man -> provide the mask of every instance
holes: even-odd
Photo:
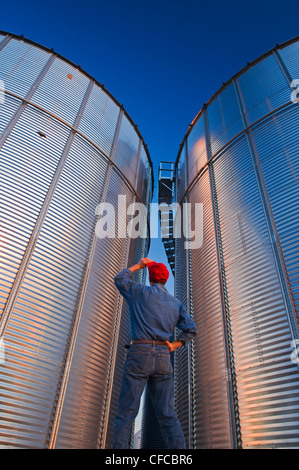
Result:
[[[170,359],[170,353],[195,337],[197,333],[197,327],[186,311],[183,305],[166,290],[165,284],[169,276],[169,272],[164,264],[154,262],[148,258],[142,258],[137,264],[120,272],[114,279],[116,286],[129,305],[130,313],[132,339],[125,364],[119,402],[119,409],[114,424],[114,439],[113,448],[129,448],[129,442],[131,427],[139,409],[140,399],[146,383],[148,387],[162,434],[168,449],[185,449],[185,441],[181,426],[178,420],[174,409],[173,392],[173,371]],[[134,281],[134,272],[148,266],[150,286]],[[177,339],[171,342],[169,340],[174,332],[176,326],[181,332]]]

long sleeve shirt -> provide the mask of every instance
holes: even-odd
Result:
[[[169,341],[174,332],[176,326],[180,331],[177,339],[185,342],[194,338],[197,333],[197,327],[181,302],[173,297],[167,290],[163,284],[156,283],[150,286],[134,281],[134,273],[128,269],[125,269],[115,276],[114,281],[119,291],[123,296],[129,305],[130,313],[131,329],[132,339],[146,339],[164,341]]]

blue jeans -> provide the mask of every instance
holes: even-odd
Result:
[[[157,419],[160,425],[161,432],[168,449],[185,449],[185,440],[181,426],[175,413],[173,395],[173,371],[170,359],[170,354],[167,346],[154,346],[151,344],[137,344],[130,347],[125,364],[119,400],[119,409],[114,424],[114,437],[113,448],[118,449],[128,449],[131,427],[139,409],[140,399],[146,383],[148,387],[156,414]]]

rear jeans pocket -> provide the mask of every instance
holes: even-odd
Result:
[[[159,367],[159,368],[158,372],[162,374],[172,374],[173,372],[173,370],[169,354],[160,354],[157,356]]]
[[[135,374],[145,373],[147,369],[150,355],[151,354],[147,352],[135,351],[129,351],[126,362],[126,366],[125,367],[127,371],[132,373]]]

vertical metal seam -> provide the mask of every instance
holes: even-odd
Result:
[[[119,335],[123,309],[123,298],[119,294],[119,301],[117,306],[112,338],[112,342],[114,350],[110,372],[111,379],[111,383],[109,395],[109,405],[105,407],[108,409],[107,414],[106,422],[108,426],[110,414],[110,406],[112,395],[112,388],[114,381],[116,359],[119,346]],[[139,168],[141,151],[141,139],[139,139],[138,152],[136,168],[133,182],[133,186],[136,191],[136,182]],[[127,233],[124,251],[124,255],[123,268],[127,265],[129,253],[130,245],[130,238]],[[136,201],[136,197],[135,193],[131,193],[131,203],[135,203],[133,202]],[[133,427],[132,429],[130,440],[130,444],[132,445],[133,439]]]
[[[139,140],[138,148],[137,159],[136,170],[135,172],[133,184],[134,188],[136,188],[136,185],[138,180],[139,166],[140,168],[141,151],[142,143],[140,137]]]
[[[67,386],[67,379],[69,375],[72,360],[74,352],[74,348],[77,336],[82,312],[81,295],[82,291],[84,288],[84,283],[85,279],[83,279],[83,285],[79,291],[78,296],[79,299],[78,304],[78,308],[74,310],[73,321],[69,333],[66,347],[67,351],[65,354],[65,360],[61,367],[61,373],[59,382],[60,386],[56,393],[56,405],[52,410],[51,429],[48,430],[48,447],[52,448],[55,446],[60,420],[63,405]],[[90,80],[89,84],[83,99],[74,124],[74,128],[78,127],[86,106],[94,84],[93,80]],[[87,260],[89,260],[89,252],[87,255]],[[72,134],[74,139],[75,133]]]
[[[251,130],[248,125],[248,121],[245,110],[245,106],[241,90],[237,78],[234,81],[238,103],[246,124],[246,129],[245,133],[247,140],[257,184],[261,200],[262,206],[269,235],[273,255],[284,301],[292,340],[298,339],[298,331],[296,323],[296,310],[293,301],[292,295],[288,286],[290,285],[284,259],[276,226],[270,202],[268,193],[262,172],[261,166]]]
[[[123,303],[123,299],[121,295],[118,295],[118,302],[116,307],[115,318],[112,334],[112,344],[109,361],[109,370],[107,379],[106,398],[105,407],[107,415],[105,422],[105,431],[104,436],[105,438],[102,443],[102,448],[104,448],[106,441],[107,431],[110,412],[110,407],[112,395],[113,383],[115,368],[116,358],[118,346],[118,342],[122,311]],[[127,234],[124,250],[123,265],[123,269],[127,265],[130,243],[130,239]]]
[[[289,72],[282,58],[279,50],[274,50],[273,53],[274,56],[285,78],[287,83],[291,90],[292,90],[291,86],[292,78],[291,74]]]
[[[179,366],[178,351],[177,349],[174,353],[174,401],[176,412],[178,407],[177,402],[180,398],[178,390],[178,374]],[[174,286],[174,291],[175,297],[178,297],[179,293],[179,284],[178,279],[177,272],[175,271]],[[178,181],[177,173],[175,176],[174,192],[175,200],[176,200],[178,189],[177,187]],[[175,244],[175,255],[177,258],[179,250],[177,238],[174,238]],[[176,174],[177,172],[178,174],[178,166],[176,169]],[[176,270],[177,268],[177,264],[175,268]]]
[[[149,184],[147,185],[147,189],[145,198],[147,210],[149,208],[150,202],[152,199],[152,194],[150,194],[151,188],[152,174],[152,170],[151,166],[147,167],[149,168],[148,178]],[[150,228],[150,219],[151,215],[149,212],[148,217],[148,227],[149,227],[147,236],[146,240],[144,244],[144,251],[147,243],[147,252],[148,252],[150,245],[150,239],[151,235]]]
[[[187,346],[188,378],[188,411],[189,415],[188,434],[188,448],[194,448],[194,402],[193,397],[194,389],[193,385],[194,365],[194,358],[193,343],[188,342]],[[186,275],[187,283],[187,296],[186,300],[188,308],[188,312],[192,318],[193,316],[192,289],[192,277],[191,262],[190,239],[190,233],[188,233],[188,248],[186,248],[186,259],[187,277]],[[189,182],[189,165],[188,144],[188,140],[186,140],[185,160],[186,162],[186,184],[188,188]],[[191,218],[189,212],[189,204],[188,209],[186,216],[188,217],[187,228],[191,230]],[[187,205],[190,199],[189,190],[186,194]]]
[[[190,389],[189,404],[190,422],[189,426],[190,432],[189,447],[190,449],[194,448],[195,440],[195,426],[194,428],[196,410],[195,405],[195,394],[194,371],[195,366],[194,361],[194,342],[192,341],[188,342],[189,368],[189,385]],[[189,283],[189,312],[192,319],[194,314],[193,303],[193,291],[192,272],[191,255],[191,251],[190,246],[187,251],[188,261]],[[190,241],[187,243],[190,244]],[[189,194],[188,199],[189,201]],[[190,218],[191,220],[191,213]]]
[[[230,315],[227,293],[226,280],[225,265],[223,257],[222,242],[217,195],[213,167],[209,125],[206,105],[204,109],[205,135],[207,154],[209,163],[208,167],[209,171],[209,179],[213,212],[213,220],[217,258],[221,306],[224,330],[225,352],[227,366],[227,375],[230,379],[227,384],[228,388],[228,398],[230,421],[232,444],[232,448],[242,448],[241,429],[239,414],[238,397],[234,359],[234,351],[231,332]]]
[[[107,380],[106,381],[104,395],[104,401],[101,416],[99,421],[99,425],[98,438],[99,448],[105,448],[107,433],[109,417],[109,407],[110,407],[112,391],[111,381],[113,366],[113,362],[115,359],[116,352],[115,351],[114,339],[115,325],[116,324],[119,310],[123,302],[122,296],[118,293],[118,298],[115,313],[115,318],[112,336],[111,347],[108,362]],[[116,127],[113,144],[111,150],[111,163],[109,164],[103,196],[103,200],[107,199],[106,198],[111,178],[110,177],[112,171],[112,167],[114,159],[119,136],[122,120],[124,113],[123,108],[120,108],[117,125]],[[126,255],[124,252],[124,259]]]
[[[138,152],[138,157],[137,161],[136,170],[134,177],[133,185],[137,194],[137,187],[136,187],[138,180],[138,176],[140,164],[141,154],[141,148],[142,144],[141,139],[139,139]],[[134,439],[135,419],[134,421],[131,430],[129,445],[131,449],[133,447]],[[142,282],[145,280],[145,276],[146,272],[145,269],[140,271],[139,272],[139,281]],[[141,257],[143,257],[145,245],[145,239],[140,239],[141,247]],[[134,196],[132,193],[133,198],[134,200]],[[121,320],[120,318],[119,325]],[[123,310],[122,308],[121,313]],[[129,249],[128,252],[129,254]],[[118,346],[119,348],[119,343]]]
[[[1,40],[0,47],[0,53],[4,48],[8,43],[9,43],[12,38],[12,36],[11,35],[7,35],[7,37],[6,35],[2,41]]]
[[[138,154],[138,158],[135,176],[134,179],[134,183],[133,185],[137,194],[137,187],[139,171],[140,166],[141,154],[142,143],[141,139],[139,139]],[[142,258],[145,253],[146,238],[141,238],[140,242],[141,244],[141,256]],[[148,205],[146,202],[146,208],[148,211]],[[142,273],[144,274],[147,271],[143,270]],[[142,275],[141,278],[142,279],[144,280],[144,275]]]
[[[174,351],[173,365],[174,371],[174,404],[176,411],[177,411],[178,389],[177,371],[178,369],[178,360],[177,353],[178,352]],[[179,290],[178,286],[177,265],[175,262],[174,290],[174,294],[175,298],[178,298],[178,294]],[[178,165],[175,170],[174,179],[174,196],[175,202],[177,199],[177,185],[178,179],[177,175],[178,169]],[[177,259],[178,255],[178,238],[176,237],[174,238],[175,254],[175,259]]]
[[[142,143],[140,138],[139,141],[137,157],[137,160],[136,169],[134,177],[133,186],[137,194],[137,187],[136,187],[138,180],[138,176],[140,164],[141,155],[141,151]],[[144,240],[146,239],[142,239],[140,240]],[[144,243],[143,241],[140,243]]]

